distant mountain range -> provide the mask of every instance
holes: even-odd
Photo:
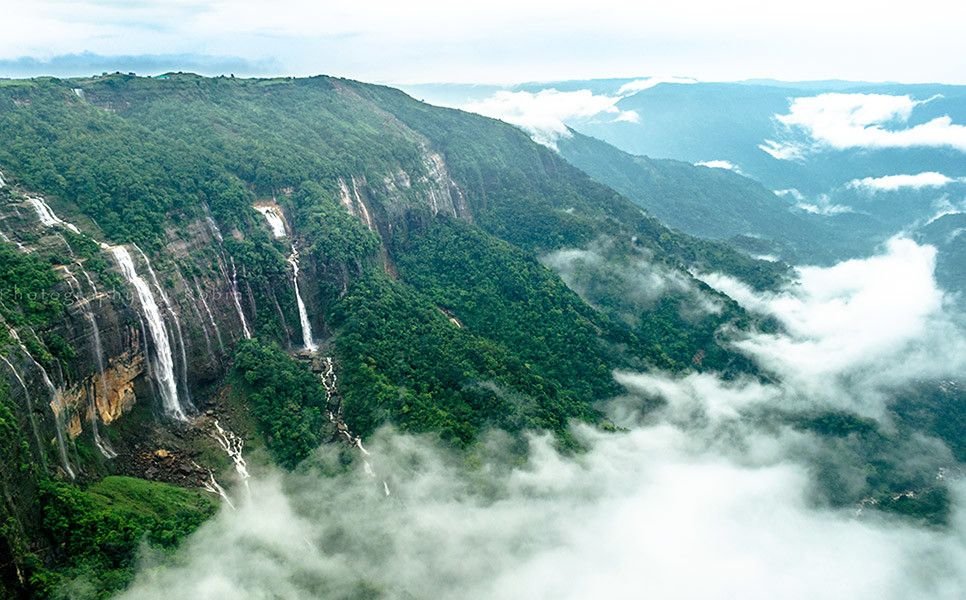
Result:
[[[545,101],[548,118],[560,118],[570,133],[557,136],[554,145],[562,156],[601,182],[610,185],[671,226],[694,235],[724,240],[755,255],[772,255],[796,263],[821,263],[868,254],[893,235],[905,234],[933,240],[933,221],[966,211],[966,86],[829,81],[809,82],[749,81],[729,83],[702,83],[682,79],[619,78],[523,84],[511,87],[452,85],[414,85],[405,89],[426,101],[464,107],[524,125],[538,122]],[[941,244],[938,273],[947,289],[962,290],[962,279],[950,278],[966,260],[955,244]],[[567,113],[567,101],[576,107]]]

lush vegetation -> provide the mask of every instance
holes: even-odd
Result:
[[[347,82],[357,94],[374,102],[430,141],[443,155],[452,175],[463,185],[478,225],[498,237],[537,254],[565,247],[583,247],[602,236],[624,239],[634,237],[660,260],[679,266],[697,267],[732,274],[759,288],[774,287],[784,280],[788,270],[784,265],[754,260],[724,244],[699,240],[670,230],[613,190],[592,180],[553,151],[530,141],[524,132],[512,126],[458,110],[442,109],[414,101],[400,91],[384,87]]]
[[[574,132],[572,136],[561,139],[558,145],[562,156],[600,182],[620,192],[666,224],[688,234],[710,239],[726,240],[739,247],[766,254],[776,253],[788,258],[805,258],[812,261],[825,260],[835,255],[833,246],[837,239],[821,222],[791,211],[788,201],[779,197],[756,182],[726,169],[704,167],[673,160],[661,160],[629,155],[606,143]]]
[[[294,468],[322,443],[328,421],[325,416],[326,396],[319,377],[276,345],[255,340],[247,340],[239,344],[236,352],[234,368],[247,387],[245,394],[258,427],[275,462],[288,469]]]
[[[395,90],[332,78],[244,80],[173,74],[162,80],[112,75],[74,81],[44,80],[0,87],[0,164],[13,185],[46,194],[60,215],[107,241],[139,243],[150,255],[162,281],[175,281],[177,270],[194,278],[225,279],[233,262],[256,338],[238,343],[228,379],[236,402],[245,402],[274,462],[292,470],[332,435],[320,377],[282,348],[299,328],[287,257],[292,240],[273,240],[251,203],[272,198],[283,208],[302,257],[304,293],[318,336],[332,339],[346,420],[355,433],[367,435],[386,422],[414,432],[432,432],[456,447],[470,447],[487,428],[552,430],[564,448],[573,446],[566,426],[574,419],[600,423],[596,402],[621,392],[611,375],[615,368],[718,371],[728,375],[754,372],[753,366],[718,342],[722,325],[747,326],[749,318],[737,305],[688,276],[686,269],[730,273],[760,289],[777,287],[788,273],[784,265],[754,260],[722,243],[701,241],[667,228],[651,216],[665,208],[696,226],[722,225],[715,238],[745,231],[753,210],[771,219],[770,193],[726,173],[705,172],[686,165],[621,158],[620,187],[636,204],[588,176],[514,127],[475,115],[424,105]],[[142,542],[168,549],[214,510],[209,500],[190,491],[124,478],[108,478],[84,488],[62,483],[44,482],[42,536],[57,543],[45,558],[52,569],[35,571],[38,586],[97,596],[117,588],[129,577],[135,549]],[[24,339],[36,357],[68,359],[69,352],[52,333],[64,316],[64,302],[48,292],[61,284],[51,265],[74,257],[24,253],[0,243],[0,287],[28,292],[28,302],[1,302],[2,317],[11,325],[33,327],[43,339]],[[41,479],[30,467],[26,437],[5,435],[24,422],[24,409],[7,402],[0,411],[0,456],[6,472],[24,475],[0,479],[22,490]],[[432,216],[425,191],[428,152],[439,152],[468,206],[466,221]],[[798,427],[881,449],[876,431],[849,417],[823,415]],[[89,271],[121,283],[90,238],[61,232]],[[360,187],[380,233],[372,232],[338,202],[342,183]],[[3,513],[0,552],[25,557],[23,515]],[[196,238],[209,210],[224,239],[199,249]],[[895,490],[887,465],[868,463],[877,495]],[[938,403],[923,400],[903,409],[924,424]],[[560,265],[549,258],[562,251],[590,252],[597,258]],[[927,427],[950,440],[956,436],[955,424],[935,419]],[[730,208],[720,223],[698,208],[727,201]],[[940,500],[908,510],[933,516],[943,509]]]
[[[60,482],[44,482],[41,491],[43,514],[42,529],[44,536],[54,544],[53,553],[68,565],[56,571],[41,571],[35,574],[33,584],[43,595],[55,598],[104,598],[124,587],[132,577],[138,551],[142,543],[162,551],[170,550],[215,512],[215,504],[206,493],[128,477],[108,477],[84,489]]]
[[[0,314],[6,324],[21,331],[21,339],[33,356],[46,363],[56,359],[70,359],[73,355],[73,348],[54,330],[65,314],[65,307],[70,298],[58,291],[59,278],[48,261],[37,255],[20,252],[11,244],[0,244]],[[0,329],[0,343],[7,344],[14,343],[6,327]]]
[[[516,354],[540,373],[589,401],[614,391],[610,373],[615,361],[614,353],[608,353],[605,344],[628,343],[625,332],[585,303],[554,274],[526,253],[479,230],[458,222],[441,220],[408,241],[398,261],[401,278],[422,292],[436,305],[451,311],[469,331],[498,343]]]

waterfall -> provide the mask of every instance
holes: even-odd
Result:
[[[232,297],[243,331],[244,337],[249,340],[252,336],[241,303],[241,298],[237,283],[237,274],[233,258],[229,256],[232,271],[231,273],[230,282]],[[215,238],[219,243],[223,243],[223,236],[216,222],[211,214],[207,204],[203,204],[206,222]],[[214,326],[222,351],[224,351],[224,347],[220,333],[205,299],[202,293],[202,300]],[[222,248],[218,261],[219,268],[224,276],[227,277],[222,260],[225,254]]]
[[[1,171],[0,173],[0,188],[6,187],[5,186],[6,184],[3,178],[3,175]]]
[[[244,445],[244,441],[238,436],[231,431],[223,428],[216,418],[213,423],[215,430],[212,435],[229,457],[233,463],[237,474],[244,483],[247,489],[250,487],[248,481],[250,477],[247,465],[242,452]]]
[[[84,313],[91,327],[95,355],[97,363],[101,395],[106,402],[108,393],[101,341],[98,327],[93,313],[88,309]],[[110,444],[100,437],[98,424],[99,418],[94,393],[90,394],[89,409],[91,413],[91,420],[92,432],[95,445],[105,458],[112,459],[117,457],[117,453],[111,448]]]
[[[247,339],[251,339],[252,335],[248,326],[241,304],[241,297],[237,283],[237,272],[233,258],[229,256],[231,267],[231,281],[232,297],[243,328],[244,336]]]
[[[301,296],[298,283],[299,267],[299,255],[293,243],[292,252],[288,260],[293,270],[293,280],[302,332],[304,348],[310,351],[315,351],[318,347],[314,342],[313,335],[305,304]]]
[[[284,218],[277,207],[269,205],[258,205],[253,208],[265,217],[275,238],[281,238],[286,237],[286,230]]]
[[[80,233],[77,227],[70,223],[68,223],[56,216],[52,210],[43,199],[36,197],[27,197],[26,202],[34,209],[37,214],[39,219],[44,226],[49,227],[61,226],[68,229],[75,233]]]
[[[206,221],[212,233],[216,239],[219,243],[223,242],[223,237],[217,223],[212,216],[209,208],[207,204],[203,202],[202,207],[204,211]]]
[[[65,425],[62,412],[64,407],[61,393],[52,382],[46,370],[29,352],[15,329],[8,329],[11,336],[18,344],[21,350],[40,372],[43,381],[51,396],[50,406],[55,418],[55,427],[57,443],[62,465],[65,471],[73,480],[77,477],[70,464],[66,446]]]
[[[225,348],[221,334],[218,326],[212,311],[206,300],[204,291],[201,288],[197,280],[193,278],[193,282],[195,287],[196,292],[201,301],[203,307],[214,330],[218,344],[222,354],[225,354]]]
[[[52,400],[50,404],[55,416],[55,428],[59,454],[64,468],[71,479],[75,479],[76,475],[70,464],[66,443],[66,427],[63,414],[64,406],[61,393],[53,384],[44,368],[34,360],[34,363],[40,371],[44,383],[51,395]],[[58,409],[53,408],[56,405]]]
[[[214,355],[214,352],[206,322],[198,307],[198,299],[194,298],[194,293],[187,284],[187,283],[182,274],[182,280],[185,286],[185,290],[190,300],[189,304],[195,315],[199,324],[200,324],[208,355]]]
[[[171,316],[174,326],[175,337],[181,357],[181,377],[184,394],[184,400],[190,408],[191,404],[190,393],[187,378],[187,361],[185,345],[179,317],[173,308],[173,306],[166,293],[159,283],[150,261],[140,248],[135,245],[135,247],[148,269],[148,273],[155,288],[158,292],[166,309]]]
[[[206,469],[210,478],[206,481],[202,481],[202,485],[203,489],[219,496],[228,506],[234,510],[235,508],[234,504],[225,490],[216,480],[213,473],[210,469]],[[193,463],[198,469],[202,468],[197,463]]]
[[[61,393],[54,385],[45,369],[28,353],[30,359],[38,369],[40,373],[45,386],[51,394],[51,401],[50,405],[55,417],[55,427],[57,444],[63,468],[71,479],[75,479],[76,475],[70,464],[66,444],[66,427],[63,416],[63,412],[64,406]]]
[[[102,398],[107,401],[108,392],[106,378],[100,335],[96,320],[92,312],[88,310],[84,313],[91,326],[93,343],[95,347],[95,355],[97,360],[98,372]],[[99,417],[94,395],[90,394],[90,404],[92,432],[95,445],[104,456],[109,459],[117,457],[117,453],[111,448],[110,444],[101,438],[98,425]]]
[[[0,355],[0,359],[10,368],[24,393],[27,405],[28,416],[35,439],[37,443],[44,471],[47,470],[46,454],[44,450],[44,446],[36,418],[31,395],[27,386],[20,374],[11,362],[4,356]]]
[[[353,194],[361,212],[362,218],[368,229],[375,232],[376,228],[370,215],[366,205],[359,193],[355,177],[352,177]]]
[[[365,475],[375,479],[376,475],[369,460],[370,453],[363,445],[361,437],[352,434],[343,418],[341,400],[338,399],[338,387],[333,358],[327,356],[323,358],[324,369],[320,376],[326,395],[327,418],[336,428],[337,434],[342,436],[346,444],[358,450],[362,458]],[[387,481],[383,480],[382,483],[385,496],[390,497],[391,493]]]
[[[287,259],[293,270],[293,283],[295,291],[303,339],[303,345],[306,350],[313,351],[317,350],[305,304],[301,296],[298,280],[299,270],[299,254],[293,241],[291,248],[291,254]],[[272,205],[257,205],[253,208],[265,217],[275,238],[282,238],[286,236],[286,230],[284,218],[279,209]]]
[[[167,414],[179,420],[186,421],[187,417],[180,403],[174,369],[174,361],[166,326],[159,308],[148,284],[137,272],[131,255],[124,246],[113,246],[110,250],[125,278],[134,288],[139,299],[155,348],[155,367],[152,371],[158,385],[164,409]]]
[[[107,399],[107,386],[105,378],[105,369],[103,359],[103,353],[99,329],[94,315],[90,308],[88,300],[84,297],[79,283],[67,266],[61,267],[72,290],[77,296],[76,304],[80,307],[83,315],[90,325],[91,333],[92,349],[98,368],[98,378],[102,397]],[[117,457],[117,453],[100,437],[98,423],[98,414],[93,389],[89,395],[88,409],[90,413],[92,432],[94,444],[105,458],[112,459]]]
[[[81,272],[84,276],[88,284],[92,291],[94,297],[100,297],[100,293],[97,287],[92,279],[85,269],[81,268]]]

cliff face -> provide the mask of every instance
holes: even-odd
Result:
[[[591,402],[613,392],[612,368],[653,364],[662,336],[673,336],[685,360],[716,341],[713,335],[687,336],[692,327],[673,310],[661,316],[661,331],[638,332],[591,308],[536,260],[540,254],[611,240],[614,254],[644,255],[687,278],[692,266],[750,276],[766,286],[782,277],[778,269],[669,231],[611,190],[600,186],[513,127],[474,115],[429,107],[393,90],[330,78],[258,80],[205,79],[183,74],[160,80],[119,76],[81,80],[17,82],[0,88],[0,319],[0,348],[8,391],[0,396],[14,426],[9,448],[0,442],[0,458],[12,467],[0,472],[6,512],[22,529],[7,536],[14,559],[0,568],[20,567],[18,543],[38,544],[30,531],[40,523],[37,482],[51,479],[84,485],[114,473],[219,491],[218,479],[237,474],[237,443],[270,444],[280,420],[259,405],[257,418],[231,365],[240,342],[252,337],[328,365],[348,406],[325,418],[302,405],[313,420],[363,433],[390,419],[407,429],[440,431],[455,443],[469,443],[483,427],[546,427],[562,433],[569,418],[598,419]],[[709,332],[734,315],[725,310],[705,326]],[[661,368],[681,367],[661,349]],[[285,379],[270,395],[285,395]]]
[[[259,328],[270,331],[283,346],[296,349],[301,343],[291,271],[274,273],[271,278],[256,283],[225,248],[225,236],[210,215],[166,228],[164,244],[150,258],[135,245],[128,248],[136,273],[146,283],[160,314],[171,357],[167,366],[152,332],[151,315],[133,282],[129,281],[93,221],[77,225],[59,215],[77,213],[77,208],[61,201],[57,205],[38,194],[21,189],[15,183],[4,190],[4,203],[0,209],[0,233],[22,253],[35,254],[52,263],[61,281],[49,292],[63,301],[65,309],[52,331],[74,352],[48,366],[22,344],[10,348],[8,376],[13,397],[37,424],[37,451],[43,461],[69,478],[111,471],[105,460],[117,458],[110,441],[112,428],[140,403],[162,418],[166,410],[161,401],[166,367],[170,367],[179,402],[189,416],[207,404],[206,397],[228,369],[233,346]],[[464,194],[449,175],[440,154],[427,152],[423,158],[426,172],[411,174],[400,167],[380,179],[376,188],[362,175],[337,180],[337,200],[345,210],[379,238],[386,271],[393,271],[384,240],[413,226],[412,206],[429,207],[429,213],[415,222],[441,214],[455,218],[472,219]],[[253,201],[252,209],[278,215],[283,225],[279,234],[295,247],[303,245],[294,219],[285,215],[299,210],[284,189],[279,198]],[[310,258],[301,265],[301,287],[315,332],[325,332],[325,323],[316,309],[320,283],[314,278],[321,268]],[[75,251],[67,236],[93,239],[98,247],[85,256]],[[97,449],[100,457],[81,459],[77,444]],[[37,337],[34,331],[7,324],[18,338]],[[253,219],[257,233],[272,232],[272,222]],[[246,242],[246,234],[234,227],[227,234],[233,242]],[[11,290],[13,301],[23,301],[19,290]]]

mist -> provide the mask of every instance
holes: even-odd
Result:
[[[336,449],[325,447],[293,474],[265,468],[251,480],[251,493],[235,490],[237,510],[225,508],[187,541],[174,558],[144,554],[138,579],[122,598],[611,598],[959,599],[966,596],[966,488],[948,446],[925,431],[889,439],[890,409],[900,388],[964,375],[963,322],[934,280],[935,249],[895,238],[876,255],[825,268],[804,267],[784,290],[761,294],[728,277],[708,273],[700,278],[730,295],[750,311],[778,321],[779,332],[731,332],[731,345],[753,358],[768,376],[726,381],[711,373],[616,372],[624,393],[600,404],[618,428],[612,433],[575,423],[572,431],[585,450],[562,455],[549,435],[531,434],[525,457],[511,451],[506,434],[493,432],[468,454],[457,453],[430,439],[383,429],[367,442],[374,475],[355,465],[340,469]],[[812,414],[818,410],[842,411],[874,419],[886,450],[875,448],[903,479],[948,490],[951,512],[945,525],[929,524],[874,509],[862,435],[827,436],[770,414]],[[570,253],[550,258],[561,269],[578,259],[596,264],[600,255]],[[639,264],[625,276],[637,285],[647,281]]]

